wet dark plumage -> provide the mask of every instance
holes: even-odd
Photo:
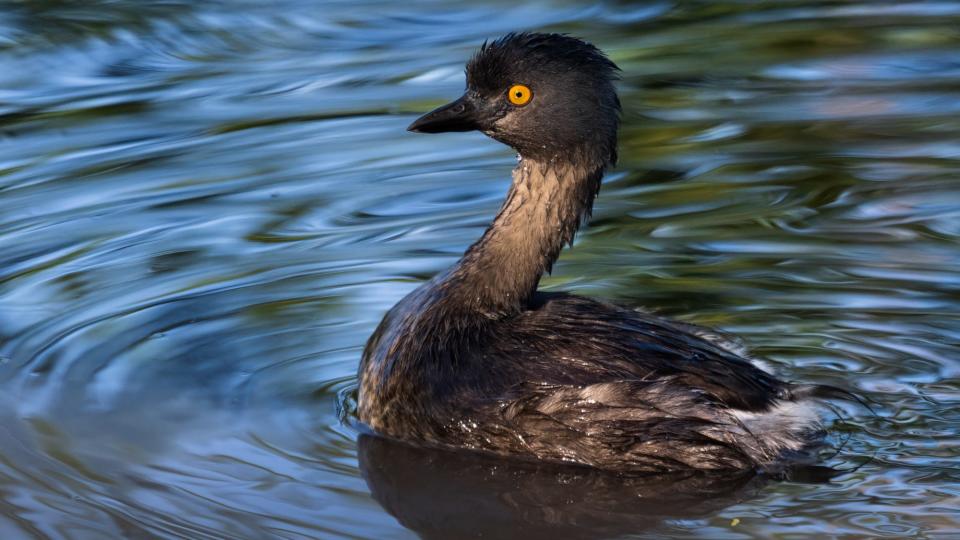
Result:
[[[619,471],[664,471],[680,469],[743,469],[765,467],[804,447],[820,430],[807,399],[832,393],[827,387],[791,384],[769,374],[705,330],[640,311],[576,295],[539,293],[536,286],[590,211],[605,169],[615,162],[620,106],[613,84],[618,70],[597,48],[574,38],[552,34],[512,34],[484,46],[468,64],[465,96],[418,119],[410,130],[428,132],[478,130],[516,149],[521,156],[509,193],[493,224],[456,265],[414,291],[390,310],[366,346],[360,368],[359,418],[382,435],[427,444],[471,449],[524,458],[568,462]],[[518,83],[528,86],[533,96],[528,104],[516,107],[505,98],[507,90]]]

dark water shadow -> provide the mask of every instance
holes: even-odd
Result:
[[[753,497],[771,478],[748,471],[720,474],[684,473],[666,475],[622,476],[588,468],[506,460],[474,453],[422,448],[365,434],[358,439],[360,469],[375,499],[403,525],[426,539],[491,538],[502,539],[568,539],[613,537],[658,528],[670,520],[703,517]]]

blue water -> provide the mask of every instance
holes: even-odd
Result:
[[[960,2],[565,2],[202,2],[60,1],[0,3],[0,538],[392,538],[524,535],[595,538],[668,536],[681,538],[950,537],[960,534],[960,105]],[[727,491],[681,481],[639,484],[591,475],[536,471],[361,442],[351,422],[341,422],[340,406],[348,408],[361,348],[384,312],[413,287],[453,262],[489,222],[506,190],[514,155],[479,134],[415,135],[404,130],[416,114],[460,95],[463,63],[483,40],[520,28],[574,33],[603,47],[624,70],[621,164],[607,179],[590,224],[543,285],[611,299],[739,334],[787,378],[847,387],[871,399],[878,414],[845,404],[823,416],[832,433],[823,464],[847,471],[832,480],[726,483]]]

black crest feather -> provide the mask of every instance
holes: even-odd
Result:
[[[522,32],[508,34],[493,41],[486,41],[468,63],[466,68],[468,87],[497,91],[507,82],[520,79],[530,73],[575,73],[609,83],[619,79],[620,68],[600,50],[588,42],[563,34]]]

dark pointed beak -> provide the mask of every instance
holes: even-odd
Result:
[[[461,132],[479,129],[478,120],[478,110],[468,96],[465,95],[455,101],[440,107],[422,116],[413,122],[407,129],[412,132],[427,133],[454,132]]]

